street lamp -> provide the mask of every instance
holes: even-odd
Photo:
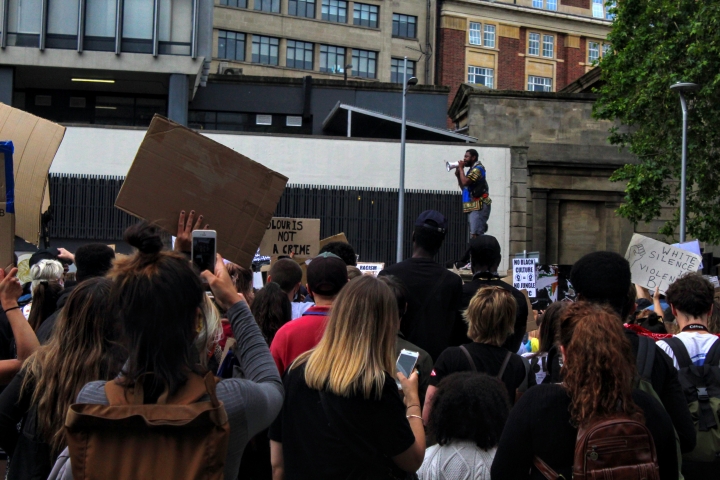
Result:
[[[685,242],[686,224],[686,181],[687,159],[687,139],[688,111],[686,99],[683,93],[696,90],[700,87],[694,83],[686,83],[678,82],[670,86],[670,89],[678,92],[681,104],[683,120],[682,147],[681,170],[680,216],[680,243]]]
[[[397,249],[397,263],[403,261],[403,240],[404,234],[403,230],[404,210],[404,203],[405,157],[406,127],[406,94],[409,87],[417,84],[419,80],[415,77],[407,78],[407,55],[404,58],[403,83],[402,106],[401,133],[401,145],[400,168],[399,194],[398,201],[398,226]]]

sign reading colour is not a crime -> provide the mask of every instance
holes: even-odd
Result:
[[[664,294],[667,288],[680,276],[688,272],[696,272],[700,267],[702,259],[699,255],[638,234],[634,234],[629,244],[625,257],[630,264],[632,278],[632,282],[642,286],[653,292],[657,286],[660,293]]]
[[[529,298],[536,298],[536,283],[537,271],[536,266],[539,259],[531,258],[515,258],[512,260],[513,274],[513,286],[518,289],[525,289],[528,293]]]
[[[273,217],[268,225],[260,246],[260,254],[268,256],[293,255],[303,257],[315,257],[319,253],[320,219],[315,219]]]

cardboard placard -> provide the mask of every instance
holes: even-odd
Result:
[[[340,233],[320,240],[319,247],[321,249],[326,245],[330,243],[336,242],[349,243],[344,233]]]
[[[701,264],[702,258],[698,255],[683,249],[638,234],[634,234],[629,244],[625,257],[630,264],[633,283],[647,288],[650,292],[654,292],[655,288],[659,287],[660,293],[664,294],[667,288],[681,275],[688,272],[696,272]]]
[[[320,219],[273,217],[267,225],[266,231],[260,244],[260,255],[277,256],[294,254],[301,257],[314,258],[319,252]]]
[[[4,142],[0,141],[0,158],[2,158],[2,165],[0,165],[0,268],[4,268],[14,262],[15,220],[14,197],[13,151],[13,146],[12,142]]]
[[[41,231],[41,215],[49,206],[48,172],[65,133],[65,127],[0,103],[0,141],[12,141],[14,149],[13,158],[15,205],[15,234],[33,245],[38,245]],[[6,237],[10,234],[6,224],[0,228],[0,235]],[[6,257],[7,253],[3,247],[0,256]]]
[[[374,262],[357,262],[357,268],[362,271],[363,274],[371,274],[377,277],[380,272],[384,269],[384,263]]]
[[[176,233],[180,210],[191,211],[204,215],[203,224],[209,224],[209,228],[217,231],[217,252],[243,267],[249,267],[280,199],[288,178],[194,131],[156,114],[151,123],[115,202],[116,207],[130,214],[147,220],[172,233]]]
[[[537,264],[538,260],[534,258],[512,258],[512,281],[514,287],[520,290],[526,290],[529,297],[534,299],[536,296]]]

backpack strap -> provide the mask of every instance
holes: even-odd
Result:
[[[639,345],[636,360],[637,370],[641,378],[650,382],[652,370],[654,362],[656,347],[655,342],[650,338],[643,336],[638,336],[639,340]]]
[[[467,360],[470,365],[473,372],[477,374],[477,368],[468,350],[467,350],[465,346],[461,345],[459,347],[465,356]]]
[[[705,358],[704,364],[709,366],[716,367],[720,366],[720,340],[718,340],[713,343]]]
[[[546,463],[538,456],[534,456],[533,464],[538,471],[548,480],[553,480],[564,479],[564,477],[558,474]]]
[[[680,368],[687,368],[692,365],[692,361],[686,348],[683,342],[679,339],[675,337],[664,339],[664,340],[673,352]]]
[[[511,357],[512,353],[512,352],[508,351],[506,355],[499,371],[496,377],[497,378],[501,380],[504,373]]]

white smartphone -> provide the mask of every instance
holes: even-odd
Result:
[[[418,360],[419,354],[418,352],[402,349],[396,363],[396,370],[402,373],[406,377],[410,377],[413,371]],[[397,385],[398,383],[398,388],[400,388],[400,383],[396,380]]]
[[[193,230],[192,235],[191,257],[193,264],[197,267],[200,272],[207,270],[213,272],[216,259],[217,248],[216,243],[216,239],[217,235],[215,230]]]

